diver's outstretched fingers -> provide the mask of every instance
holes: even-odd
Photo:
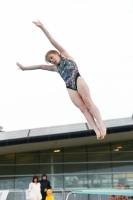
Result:
[[[16,61],[16,65],[20,68],[18,69],[24,70],[24,66],[17,62]]]
[[[41,28],[43,25],[39,20],[37,21],[33,21],[32,23]]]

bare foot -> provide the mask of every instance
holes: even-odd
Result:
[[[100,127],[99,126],[100,135],[100,139],[104,139],[105,135],[106,135],[106,131],[107,131],[106,127],[104,125]]]
[[[98,128],[97,130],[95,130],[96,135],[98,140],[100,140],[101,136],[101,134]]]

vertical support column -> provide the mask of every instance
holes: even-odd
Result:
[[[87,167],[87,188],[89,188],[89,179],[90,177],[88,173],[89,173],[88,162],[89,162],[88,159],[88,153],[87,144],[86,146],[86,155]]]
[[[17,161],[16,156],[16,152],[14,155],[14,179],[13,177],[14,181],[14,189],[16,189],[16,174],[17,176],[16,171],[16,166],[17,162],[16,159]]]
[[[53,159],[53,154],[51,154],[51,176],[52,174],[51,179],[51,183],[53,189],[54,187],[54,177],[53,176],[54,172]]]
[[[110,145],[110,154],[111,166],[111,177],[112,189],[113,187],[113,170],[112,159],[112,155],[111,146],[111,142]]]

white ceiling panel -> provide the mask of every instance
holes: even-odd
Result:
[[[23,138],[27,137],[29,130],[28,129],[26,130],[20,130],[16,131],[4,132],[0,132],[0,140],[4,140],[17,139]]]

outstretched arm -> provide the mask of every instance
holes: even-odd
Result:
[[[63,55],[68,58],[72,60],[74,60],[62,46],[54,40],[54,39],[44,26],[39,20],[37,21],[33,21],[34,24],[40,28],[41,28],[41,29],[44,33],[53,46],[59,51],[61,55]]]
[[[30,70],[41,69],[51,71],[56,71],[56,66],[54,65],[38,65],[28,66],[24,67],[24,66],[17,62],[16,65],[20,68],[18,69],[25,70]]]

